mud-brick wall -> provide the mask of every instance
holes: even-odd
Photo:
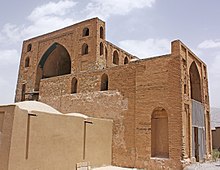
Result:
[[[181,109],[181,98],[177,99],[178,95],[181,95],[180,86],[179,56],[165,56],[154,59],[132,63],[128,65],[115,67],[110,69],[106,69],[102,71],[82,73],[80,74],[63,76],[42,80],[40,91],[40,100],[64,112],[79,112],[96,117],[109,118],[114,120],[113,135],[113,164],[121,166],[134,167],[136,166],[141,168],[145,167],[156,168],[160,167],[161,163],[151,159],[151,115],[154,109],[158,107],[164,108],[168,112],[169,134],[169,154],[172,159],[163,162],[164,166],[170,166],[177,167],[176,164],[180,166],[181,148]],[[101,77],[103,73],[107,74],[109,79],[109,91],[100,91]],[[78,81],[78,92],[75,94],[70,94],[71,84],[72,77],[77,77]]]
[[[90,116],[113,119],[114,120],[113,133],[113,163],[118,165],[129,166],[134,166],[135,149],[134,146],[134,113],[135,95],[136,91],[135,88],[135,66],[126,65],[112,68],[101,71],[93,72],[89,73],[89,72],[80,73],[76,75],[69,75],[45,79],[41,81],[40,92],[40,101],[50,105],[61,111],[65,113],[70,112],[79,112]],[[104,73],[108,75],[109,91],[100,91],[101,77]],[[77,90],[77,94],[71,94],[71,81],[73,77],[76,77],[78,81]]]
[[[53,32],[40,36],[27,40],[23,41],[22,53],[20,61],[19,72],[17,84],[15,100],[16,102],[21,101],[22,85],[25,84],[26,86],[25,93],[29,93],[35,91],[36,82],[38,74],[37,71],[38,65],[42,57],[53,44],[57,43],[63,46],[68,52],[70,56],[71,60],[71,73],[74,74],[81,71],[96,70],[96,60],[97,46],[96,48],[97,40],[97,21],[104,26],[104,22],[101,21],[96,18],[88,20]],[[82,46],[85,42],[89,46],[88,50],[88,54],[82,56]],[[89,36],[83,36],[83,28],[89,28]],[[29,66],[25,68],[25,60],[29,57]],[[31,49],[27,49],[29,45],[31,45]]]
[[[181,131],[182,127],[181,120],[181,94],[180,73],[179,56],[167,55],[152,59],[147,59],[139,63],[139,66],[136,71],[136,92],[135,115],[135,135],[136,157],[135,166],[141,168],[146,167],[150,169],[160,169],[164,167],[173,167],[177,169],[181,168],[180,162],[181,156]],[[151,118],[153,111],[158,108],[164,108],[168,115],[168,127],[169,159],[156,160],[151,157],[151,129],[152,125]]]

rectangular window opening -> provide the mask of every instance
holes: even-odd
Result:
[[[25,101],[25,97],[26,89],[26,84],[22,84],[22,88],[21,97],[21,101]]]
[[[187,87],[185,83],[184,85],[184,93],[185,95],[187,91]]]
[[[3,130],[3,126],[5,113],[2,111],[0,111],[0,132],[4,131]]]

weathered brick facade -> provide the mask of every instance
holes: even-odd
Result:
[[[199,101],[204,109],[205,123],[205,154],[207,159],[211,151],[208,84],[207,76],[206,65],[187,48],[183,43],[178,40],[172,42],[171,47],[171,53],[166,55],[152,58],[139,59],[105,40],[105,23],[97,18],[94,18],[45,35],[24,41],[20,65],[15,101],[28,100],[38,100],[52,106],[60,111],[65,113],[72,112],[78,112],[95,117],[114,119],[113,136],[113,153],[112,164],[120,166],[156,169],[170,168],[173,169],[181,169],[183,164],[182,160],[195,157],[193,146],[197,146],[194,127],[192,124],[192,99],[197,100],[193,93],[200,96]],[[68,57],[70,58],[69,63],[63,63],[64,61],[68,62]],[[204,159],[199,156],[198,160]],[[66,69],[70,66],[70,70]]]

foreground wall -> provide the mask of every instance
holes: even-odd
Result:
[[[13,115],[15,108],[14,106],[4,106],[0,107],[0,170],[8,170],[9,160],[10,151],[12,136],[12,132],[14,117]]]
[[[31,113],[26,110],[21,110],[18,106],[14,106],[14,111],[7,113],[7,115],[4,119],[4,128],[1,135],[0,156],[0,170],[27,170],[34,169],[59,170],[63,169],[68,170],[76,169],[77,163],[84,162],[89,162],[93,168],[94,167],[111,164],[112,121],[81,117],[77,117],[70,114],[69,115],[55,114],[32,111]],[[13,106],[8,107],[0,107],[1,112],[5,112]],[[11,118],[14,119],[13,124],[6,123],[7,119]],[[11,132],[6,131],[9,127]]]

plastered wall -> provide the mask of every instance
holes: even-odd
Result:
[[[9,124],[5,118],[4,121],[4,127],[1,135],[0,156],[0,170],[28,170],[33,169],[46,170],[59,170],[64,169],[68,170],[76,169],[77,163],[84,162],[88,162],[92,167],[96,167],[104,165],[110,165],[112,157],[112,121],[100,119],[88,118],[78,116],[78,117],[71,114],[56,114],[45,112],[34,111],[30,112],[26,110],[21,109],[17,106],[10,106],[6,107],[0,107],[0,111],[4,111],[9,114],[7,115],[9,120],[13,118],[13,123]],[[12,112],[8,113],[8,111],[10,108]]]

